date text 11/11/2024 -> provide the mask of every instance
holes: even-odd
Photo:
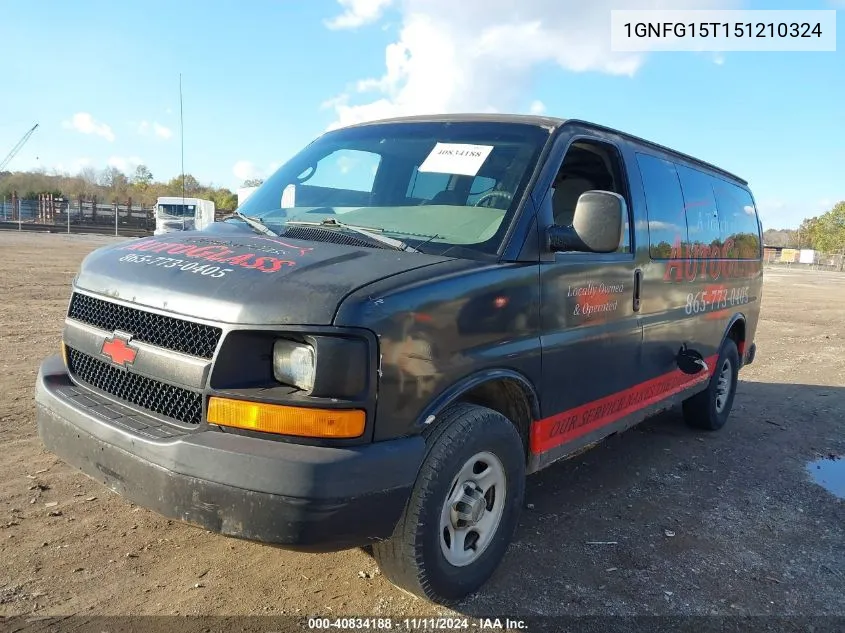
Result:
[[[350,618],[346,617],[336,618],[314,617],[307,620],[307,628],[313,630],[359,630],[363,629],[384,630],[403,630],[407,631],[418,630],[504,630],[508,631],[527,630],[527,623],[521,619],[499,618],[481,618],[474,620],[464,617],[416,617],[399,619],[395,620],[388,617],[360,618]]]

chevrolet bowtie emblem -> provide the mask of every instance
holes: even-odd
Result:
[[[106,339],[103,344],[101,349],[101,353],[110,359],[115,364],[124,367],[133,363],[138,351],[128,346],[128,340],[115,334],[110,339]]]

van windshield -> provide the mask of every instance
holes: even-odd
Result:
[[[489,254],[496,253],[550,133],[539,125],[499,122],[403,122],[375,124],[343,129],[323,135],[291,159],[252,194],[238,210],[244,215],[259,219],[270,229],[280,234],[303,222],[318,223],[328,220],[378,232],[429,253],[442,253],[448,250],[470,250]]]
[[[195,205],[167,204],[158,204],[158,213],[159,217],[173,217],[180,218],[184,217],[193,218],[195,215]]]

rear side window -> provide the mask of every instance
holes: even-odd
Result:
[[[678,164],[678,172],[684,197],[690,244],[694,247],[716,247],[721,248],[722,242],[718,210],[713,189],[713,180],[709,175]]]
[[[671,162],[648,155],[637,153],[637,159],[645,191],[650,245],[650,256],[654,259],[667,259],[671,257],[672,247],[687,242],[687,228],[684,210],[684,199],[675,165]]]
[[[726,247],[725,255],[729,258],[752,259],[760,257],[760,240],[758,218],[753,199],[747,190],[734,184],[714,178],[714,189],[718,206],[722,237]]]

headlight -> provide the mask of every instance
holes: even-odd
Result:
[[[313,346],[285,340],[279,340],[274,343],[273,358],[273,369],[275,379],[281,383],[291,385],[308,392],[313,389],[315,379],[316,357]]]

